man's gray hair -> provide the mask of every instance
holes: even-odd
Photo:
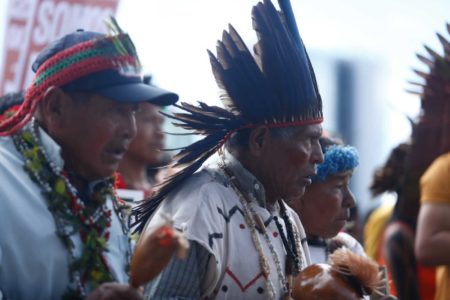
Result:
[[[270,130],[271,134],[275,137],[281,139],[285,141],[293,138],[293,136],[297,133],[298,129],[298,127],[294,126],[289,126],[291,127],[287,127],[271,128]]]
[[[250,133],[252,129],[245,129],[238,131],[232,135],[226,143],[226,147],[231,150],[232,149],[243,149],[247,148],[249,139]],[[290,140],[296,133],[299,127],[295,126],[288,127],[270,128],[270,131],[273,136],[280,139],[284,141]]]

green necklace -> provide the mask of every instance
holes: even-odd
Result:
[[[33,119],[30,127],[26,127],[12,137],[15,145],[25,159],[24,168],[31,178],[35,182],[41,187],[43,195],[47,199],[48,207],[54,218],[57,230],[57,234],[70,254],[69,270],[71,283],[62,299],[85,299],[88,290],[92,290],[105,282],[115,281],[104,257],[104,253],[108,251],[107,244],[110,235],[111,217],[112,213],[106,204],[106,199],[111,199],[115,212],[121,221],[124,234],[128,236],[128,229],[124,221],[124,213],[128,207],[117,198],[114,189],[114,176],[96,185],[91,197],[91,201],[87,204],[80,199],[76,189],[70,182],[65,172],[58,172],[56,166],[47,156],[39,141],[37,134],[37,125]],[[81,257],[75,257],[75,245],[70,237],[78,232],[83,243],[83,249]]]

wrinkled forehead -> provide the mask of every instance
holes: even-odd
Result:
[[[319,138],[322,134],[323,129],[321,124],[310,124],[308,125],[296,126],[297,130],[298,134],[307,137],[315,137]]]

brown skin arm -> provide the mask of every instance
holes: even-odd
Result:
[[[423,264],[432,266],[445,265],[450,265],[450,205],[446,204],[424,204],[421,207],[418,219],[417,232],[415,244],[415,253],[418,260]]]
[[[124,299],[131,300],[142,300],[143,298],[141,292],[127,284],[111,283],[104,283],[92,292],[85,300],[120,300]]]

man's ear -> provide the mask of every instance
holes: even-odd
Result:
[[[258,126],[250,132],[249,141],[249,145],[248,146],[251,154],[258,156],[264,151],[264,147],[266,146],[269,141],[270,137],[270,131],[268,127],[266,126]]]
[[[40,105],[40,118],[46,128],[51,131],[63,127],[64,114],[68,112],[68,106],[70,102],[69,96],[65,93],[58,87],[50,87],[45,93]]]

